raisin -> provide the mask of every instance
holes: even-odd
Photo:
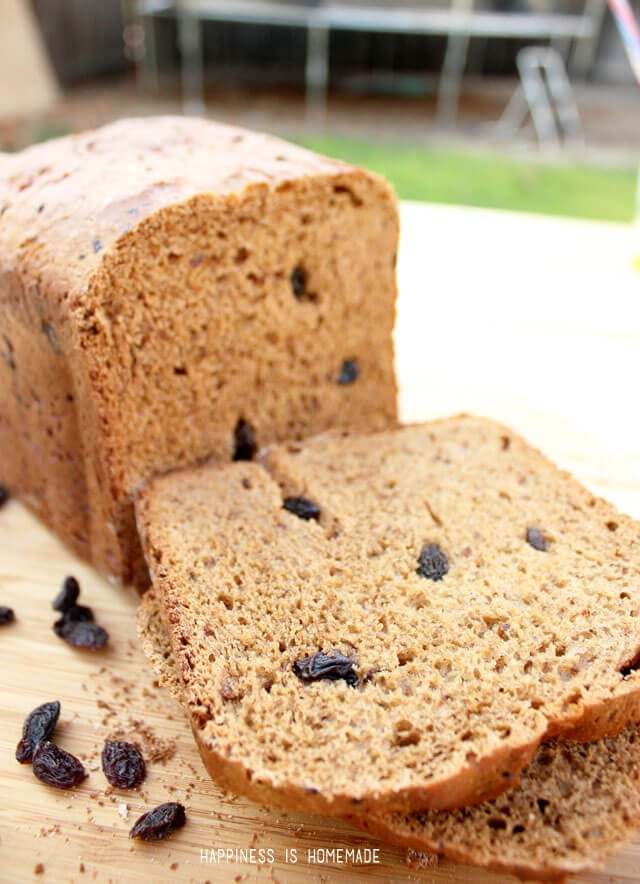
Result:
[[[144,778],[146,771],[144,759],[138,749],[132,743],[116,741],[107,741],[102,751],[101,758],[103,771],[108,782],[114,787],[124,789],[132,788],[140,784]]]
[[[54,627],[55,634],[60,634],[61,627],[69,623],[84,621],[94,621],[95,619],[92,609],[89,607],[81,605],[73,605],[65,611],[60,619],[55,622]]]
[[[58,720],[60,712],[60,701],[51,701],[43,704],[35,708],[27,717],[23,725],[22,737],[16,749],[16,759],[21,763],[31,762],[37,745],[44,740],[48,740],[52,733]]]
[[[79,759],[59,747],[51,741],[43,740],[36,747],[33,757],[33,771],[36,777],[46,784],[63,789],[68,789],[77,785],[85,779],[87,774]]]
[[[436,543],[426,543],[423,548],[418,559],[418,567],[415,572],[420,576],[435,581],[440,581],[449,570],[449,565],[448,558],[444,550]]]
[[[10,498],[10,495],[8,490],[4,485],[0,484],[0,508],[5,505]]]
[[[248,461],[252,460],[258,449],[253,429],[247,421],[242,418],[237,422],[234,432],[234,446],[233,461]]]
[[[175,830],[184,826],[186,820],[185,809],[181,804],[174,802],[167,802],[142,815],[135,823],[129,833],[129,838],[138,838],[148,841],[162,840],[171,834]]]
[[[15,621],[15,614],[12,608],[0,604],[0,625],[3,625],[11,623]]]
[[[342,364],[339,376],[338,377],[338,383],[342,385],[348,385],[354,383],[357,379],[359,375],[359,367],[357,362],[352,359],[347,359]]]
[[[65,612],[77,602],[80,592],[80,587],[78,582],[75,577],[67,575],[58,594],[52,603],[53,609],[61,612]]]
[[[547,539],[541,530],[536,527],[528,527],[526,533],[526,540],[530,546],[539,551],[547,551],[549,544]]]
[[[286,497],[283,502],[283,507],[293,514],[304,520],[319,520],[321,510],[317,504],[309,499],[304,497],[294,497]]]
[[[304,296],[306,292],[307,278],[307,274],[304,268],[298,264],[290,274],[290,282],[294,296],[297,300],[301,300]]]
[[[90,620],[71,620],[64,617],[54,623],[54,630],[58,636],[74,647],[95,650],[101,649],[107,642],[109,637],[106,630]]]
[[[331,654],[317,653],[294,663],[292,668],[295,675],[304,682],[312,682],[320,680],[336,680],[343,679],[351,686],[356,686],[358,682],[358,676],[354,669],[354,661],[335,650]]]

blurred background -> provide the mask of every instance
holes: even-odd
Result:
[[[404,199],[474,205],[628,222],[634,215],[640,136],[640,89],[634,73],[634,21],[640,4],[587,0],[345,0],[175,0],[0,0],[0,150],[13,151],[31,142],[91,127],[120,116],[162,113],[198,113],[279,135],[384,173]]]

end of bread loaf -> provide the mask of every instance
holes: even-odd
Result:
[[[0,420],[0,445],[7,453],[1,478],[74,548],[104,570],[125,580],[146,575],[137,542],[131,496],[148,476],[209,457],[224,461],[247,456],[273,440],[304,437],[330,427],[377,428],[396,421],[392,336],[395,311],[395,260],[398,230],[396,203],[388,186],[378,177],[271,138],[192,118],[125,120],[94,132],[39,145],[9,159],[0,179],[0,316],[2,323],[0,382],[11,394]]]

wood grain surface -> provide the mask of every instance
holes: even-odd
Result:
[[[407,867],[404,851],[382,844],[338,821],[267,810],[219,791],[205,773],[180,708],[158,685],[137,644],[134,625],[136,595],[110,584],[72,556],[16,501],[0,511],[0,603],[14,607],[18,622],[0,630],[0,881],[54,881],[364,881],[500,882],[510,879],[442,862],[434,870],[418,871]],[[411,421],[464,410],[487,414],[511,424],[594,490],[640,518],[640,438],[636,387],[640,364],[640,279],[631,269],[631,238],[626,228],[432,206],[404,205],[397,346],[403,417]],[[63,705],[55,739],[84,760],[91,776],[69,794],[43,786],[13,756],[24,717],[34,706],[55,698]],[[108,649],[96,654],[72,650],[53,634],[51,602],[64,576],[72,572],[82,581],[83,598],[112,636]],[[149,760],[147,780],[129,793],[109,788],[98,763],[102,744],[113,735],[140,741]],[[188,809],[188,825],[167,842],[152,845],[129,841],[128,830],[139,814],[164,800],[181,800]],[[574,880],[584,882],[640,882],[640,840],[609,860],[604,870]],[[354,846],[378,849],[379,862],[363,865],[314,864],[312,851]],[[234,849],[266,851],[265,862],[203,862],[201,851]]]

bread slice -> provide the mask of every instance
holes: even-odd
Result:
[[[134,523],[132,493],[148,475],[211,457],[226,462],[278,439],[295,438],[342,426],[364,430],[392,425],[397,417],[392,338],[395,310],[395,261],[398,233],[397,207],[389,185],[375,175],[266,136],[196,118],[161,117],[118,121],[101,129],[40,144],[0,160],[0,389],[4,394],[0,416],[0,481],[32,508],[76,552],[124,582],[149,583]]]
[[[480,866],[493,872],[510,873],[525,879],[541,881],[561,881],[568,875],[586,871],[602,863],[606,857],[632,840],[640,826],[640,735],[633,725],[616,737],[587,744],[551,741],[538,749],[531,764],[522,772],[519,784],[492,801],[453,811],[431,811],[349,818],[355,825],[388,841],[444,856],[456,862]],[[151,591],[145,595],[138,613],[138,630],[143,647],[161,681],[179,700],[183,700],[182,683],[176,668],[157,596]]]
[[[553,740],[538,749],[530,765],[523,771],[518,785],[492,801],[452,811],[430,811],[352,819],[357,826],[387,841],[444,856],[454,862],[479,866],[494,872],[511,873],[525,880],[558,881],[601,865],[607,857],[634,840],[640,827],[640,734],[635,726],[629,726],[616,737],[585,744]]]
[[[198,742],[209,771],[223,786],[262,801],[333,815],[418,809],[450,809],[490,799],[512,785],[540,742],[555,736],[587,741],[615,734],[640,716],[640,677],[633,667],[640,648],[638,525],[592,495],[510,431],[487,420],[463,417],[361,437],[329,436],[269,449],[263,459],[270,474],[256,463],[194,469],[153,479],[137,502],[138,523]],[[300,497],[319,509],[319,520],[298,517]],[[316,669],[339,679],[307,680]]]

